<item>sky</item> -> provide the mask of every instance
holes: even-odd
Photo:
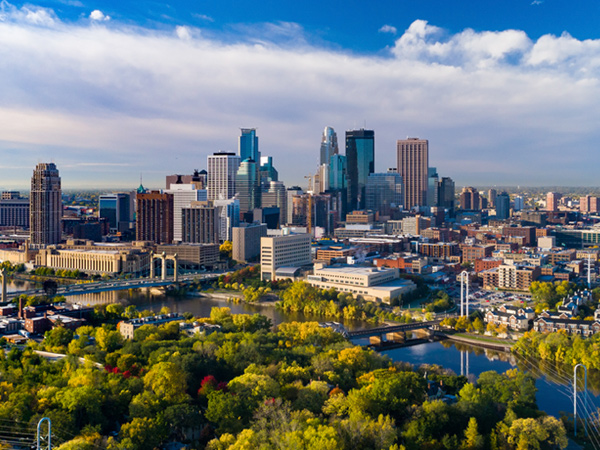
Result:
[[[600,161],[600,2],[583,0],[576,4],[562,0],[401,0],[209,1],[132,2],[72,0],[51,0],[28,3],[0,1],[0,189],[27,189],[36,163],[54,161],[61,174],[64,189],[136,188],[142,175],[146,187],[164,187],[165,175],[206,168],[206,156],[217,151],[236,151],[240,128],[257,128],[262,156],[271,155],[285,185],[306,184],[303,176],[316,173],[321,134],[325,126],[334,127],[342,144],[346,130],[364,127],[375,130],[375,169],[380,172],[396,166],[396,140],[411,136],[430,140],[430,165],[438,168],[439,176],[451,176],[457,185],[596,186]]]

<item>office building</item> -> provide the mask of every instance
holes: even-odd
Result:
[[[403,184],[402,177],[397,173],[371,173],[368,178],[366,188],[366,209],[376,211],[385,216],[390,216],[392,209],[398,208],[402,208],[402,204],[404,199],[403,192]]]
[[[549,211],[558,211],[558,205],[560,200],[562,196],[560,193],[550,192],[548,192],[546,198],[546,210]]]
[[[294,186],[287,189],[287,195],[286,199],[287,209],[287,217],[286,221],[281,223],[291,224],[293,223],[293,217],[294,212],[293,209],[293,198],[303,194],[303,190],[298,186]]]
[[[218,207],[219,239],[222,242],[232,240],[232,228],[240,225],[240,204],[238,199],[229,199],[227,200],[217,200],[213,201],[214,206]]]
[[[311,236],[308,234],[285,234],[286,230],[280,235],[261,237],[261,280],[277,280],[277,269],[286,268],[298,268],[311,265]]]
[[[242,215],[257,208],[261,208],[261,191],[258,168],[256,162],[251,159],[246,159],[241,162],[236,177],[236,197],[238,198],[240,205],[240,211]]]
[[[510,216],[510,197],[506,192],[502,192],[501,194],[496,197],[496,218],[500,220],[507,220]]]
[[[207,190],[201,189],[196,189],[195,184],[172,184],[169,189],[164,192],[173,195],[173,233],[175,242],[182,242],[182,212],[183,208],[188,208],[194,202],[207,202]]]
[[[402,177],[404,184],[404,208],[409,210],[415,206],[423,206],[427,203],[428,177],[429,160],[428,155],[428,140],[413,138],[406,139],[397,141],[397,168],[398,172]]]
[[[447,177],[443,177],[439,183],[438,198],[438,206],[453,211],[455,206],[455,183],[451,178]]]
[[[280,212],[279,224],[283,225],[287,223],[287,192],[284,184],[280,181],[271,181],[266,192],[263,191],[261,200],[263,207],[278,207]]]
[[[514,199],[514,211],[517,212],[523,210],[523,209],[525,205],[525,200],[523,196],[516,196]]]
[[[336,133],[333,128],[329,127],[325,127],[322,137],[321,141],[320,154],[320,165],[329,165],[333,155],[337,155],[339,152],[337,137]]]
[[[351,130],[346,132],[346,154],[348,185],[348,209],[364,209],[366,202],[365,193],[366,185],[369,174],[374,173],[374,130],[369,130],[362,129],[358,130]]]
[[[481,203],[479,193],[475,188],[471,187],[464,187],[460,195],[460,208],[463,210],[471,210],[476,211],[481,210]]]
[[[172,184],[195,184],[197,189],[207,189],[207,170],[194,170],[193,175],[187,175],[175,174],[166,176],[166,189],[169,189]]]
[[[30,206],[30,229],[31,245],[35,248],[43,248],[49,245],[60,243],[62,234],[61,225],[62,210],[61,183],[59,172],[54,163],[39,163],[35,169],[31,181]]]
[[[596,213],[600,212],[600,203],[599,198],[594,196],[587,195],[580,198],[580,212],[585,213]]]
[[[271,181],[278,181],[278,172],[273,165],[273,158],[270,156],[265,156],[260,158],[260,184],[263,189],[268,189]]]
[[[428,178],[427,201],[427,206],[433,207],[437,207],[439,202],[438,195],[439,197],[439,177],[436,168],[430,167],[428,170]]]
[[[187,206],[181,208],[181,237],[180,241],[187,243],[219,243],[219,209],[210,202],[204,201],[193,201]]]
[[[207,160],[208,170],[208,177],[207,181],[208,187],[208,200],[227,200],[234,197],[236,190],[235,182],[237,173],[240,163],[240,158],[233,153],[219,152],[208,156]]]
[[[112,194],[103,194],[99,196],[99,200],[98,209],[100,218],[104,218],[108,221],[111,234],[112,233],[123,233],[127,231],[131,228],[131,224],[133,220],[133,216],[131,196],[129,193],[116,193]]]
[[[136,240],[141,241],[150,241],[159,244],[170,244],[173,240],[173,214],[174,210],[173,201],[173,195],[156,191],[151,191],[153,192],[136,195]]]
[[[256,135],[256,129],[252,128],[246,129],[242,127],[240,138],[239,136],[238,153],[241,161],[248,159],[254,160],[257,164],[260,162],[260,155],[258,143],[258,138]]]
[[[261,238],[267,236],[267,224],[257,222],[252,224],[240,224],[240,227],[233,227],[232,256],[233,260],[246,263],[256,260],[260,256],[261,244]]]
[[[19,192],[13,191],[8,192],[3,192],[0,201],[0,226],[5,227],[10,227],[28,229],[30,221],[30,200],[27,198],[21,198]]]
[[[488,206],[491,207],[495,207],[496,205],[496,201],[497,193],[496,189],[492,189],[494,188],[488,190]]]

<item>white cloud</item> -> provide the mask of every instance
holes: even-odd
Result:
[[[396,34],[397,32],[397,31],[396,27],[386,24],[385,24],[378,30],[379,32],[384,33]]]
[[[107,21],[111,19],[110,16],[104,14],[101,10],[95,10],[90,13],[90,14],[89,18],[94,21]]]
[[[3,0],[0,0],[0,22],[24,23],[40,26],[52,26],[59,22],[57,17],[52,9],[31,5],[26,5],[20,8],[17,7]]]
[[[453,35],[424,21],[415,21],[397,40],[388,57],[359,55],[308,45],[301,26],[290,23],[265,24],[244,29],[243,37],[230,43],[201,35],[196,28],[178,27],[173,33],[134,28],[115,23],[109,28],[93,26],[87,21],[75,24],[61,22],[51,11],[44,10],[53,22],[29,20],[24,9],[3,8],[0,26],[0,61],[9,63],[0,64],[0,154],[11,155],[12,166],[33,168],[39,160],[55,159],[67,188],[78,183],[136,185],[139,172],[145,172],[145,185],[162,186],[163,175],[205,167],[207,154],[220,150],[236,151],[239,127],[258,127],[262,154],[271,155],[285,183],[304,183],[303,177],[316,169],[321,131],[326,124],[334,127],[343,143],[343,131],[367,123],[376,133],[376,168],[381,171],[395,164],[395,140],[408,135],[430,139],[430,161],[442,175],[454,177],[458,183],[597,184],[600,109],[599,40],[580,41],[567,34],[530,39],[522,31],[478,32],[469,29]],[[3,183],[28,182],[30,170],[0,171]],[[108,164],[101,171],[97,162]]]
[[[209,22],[214,22],[214,18],[213,18],[210,16],[203,14],[194,13],[192,16],[204,21]]]

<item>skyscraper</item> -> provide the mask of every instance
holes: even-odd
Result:
[[[550,192],[547,193],[546,206],[546,210],[549,211],[557,211],[558,209],[558,203],[562,196],[560,193]]]
[[[488,195],[489,207],[495,207],[496,205],[496,201],[497,193],[496,189],[490,188],[488,191]]]
[[[443,177],[439,183],[438,198],[438,206],[453,211],[455,203],[455,183],[451,178],[447,177]]]
[[[481,210],[481,203],[479,193],[475,188],[471,187],[464,187],[460,195],[460,208],[463,210]]]
[[[427,202],[427,206],[433,207],[438,206],[439,201],[438,198],[438,192],[439,176],[437,172],[437,169],[433,167],[428,167],[428,179]]]
[[[54,163],[39,163],[35,169],[31,181],[30,208],[30,233],[31,243],[34,248],[43,248],[48,245],[60,243],[62,234],[61,225],[62,210],[61,183],[59,172]]]
[[[173,212],[174,208],[173,195],[156,191],[148,193],[136,194],[136,240],[141,241],[150,241],[159,244],[171,244],[174,236],[173,231]]]
[[[208,156],[207,160],[208,172],[208,177],[207,181],[208,187],[208,200],[226,200],[234,197],[236,190],[235,184],[237,171],[240,164],[240,157],[233,153],[219,152]]]
[[[510,216],[510,197],[506,192],[502,192],[501,194],[496,196],[496,204],[495,206],[497,219],[502,220],[507,220]]]
[[[365,188],[369,174],[374,173],[374,130],[369,130],[361,129],[359,130],[351,130],[346,132],[346,152],[349,190],[348,207],[349,210],[355,209],[360,210],[365,208]]]
[[[251,159],[258,164],[260,161],[260,155],[258,143],[258,138],[256,135],[256,129],[252,128],[250,129],[241,128],[241,134],[239,138],[238,152],[241,162],[247,159]]]
[[[413,138],[408,138],[407,140],[397,140],[397,166],[398,172],[402,177],[404,184],[404,209],[410,209],[414,206],[424,206],[427,202],[428,180],[428,170],[429,166],[428,151],[428,140]]]
[[[245,159],[240,165],[236,177],[236,193],[240,203],[240,211],[242,215],[257,208],[261,208],[261,192],[260,181],[258,177],[259,173],[257,163],[251,159]]]
[[[397,208],[402,206],[403,199],[403,186],[402,177],[397,173],[374,173],[369,175],[366,187],[366,208],[370,210],[376,211],[385,216],[389,216],[393,208]]]
[[[175,242],[181,242],[182,240],[183,225],[182,220],[182,212],[183,208],[189,208],[192,202],[205,202],[207,199],[207,191],[203,189],[196,189],[196,185],[192,184],[172,184],[169,189],[163,192],[173,195],[173,238]]]
[[[329,127],[326,127],[323,132],[321,143],[320,152],[320,165],[329,165],[331,158],[331,156],[339,154],[339,149],[337,140],[337,136],[333,128]]]
[[[131,209],[131,199],[129,193],[115,193],[111,194],[104,194],[99,196],[99,218],[105,218],[108,220],[111,233],[120,232],[125,232],[129,229],[133,216]]]

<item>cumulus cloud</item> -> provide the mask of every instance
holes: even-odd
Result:
[[[395,140],[408,135],[430,139],[430,162],[444,176],[451,176],[460,184],[598,184],[595,169],[600,164],[598,123],[600,40],[580,41],[567,34],[542,37],[534,41],[518,30],[449,33],[424,21],[415,21],[396,41],[387,57],[362,55],[308,44],[301,26],[289,23],[264,24],[245,29],[237,40],[206,37],[190,27],[177,27],[174,32],[135,28],[114,23],[110,28],[93,26],[87,21],[63,23],[50,10],[43,10],[53,21],[31,21],[24,9],[4,8],[0,29],[0,60],[10,62],[0,65],[0,153],[12,156],[11,165],[33,168],[40,159],[55,159],[66,187],[78,184],[136,185],[139,172],[144,172],[145,185],[162,186],[165,174],[191,172],[190,167],[205,168],[207,155],[219,150],[236,151],[239,127],[258,127],[262,154],[271,155],[285,183],[304,183],[303,176],[315,171],[321,132],[325,124],[335,127],[342,142],[344,130],[368,124],[376,133],[376,168],[381,171],[395,164]],[[32,169],[1,172],[3,183],[27,182]]]
[[[17,7],[3,0],[0,3],[0,22],[25,23],[40,26],[53,26],[58,22],[58,18],[52,9],[42,7],[33,5],[26,5],[20,8]]]
[[[98,10],[93,10],[90,14],[89,18],[94,21],[106,21],[110,20],[110,16],[104,14],[102,11]]]
[[[385,23],[378,31],[381,33],[385,33],[396,34],[397,32],[397,28],[393,26],[386,24]]]

